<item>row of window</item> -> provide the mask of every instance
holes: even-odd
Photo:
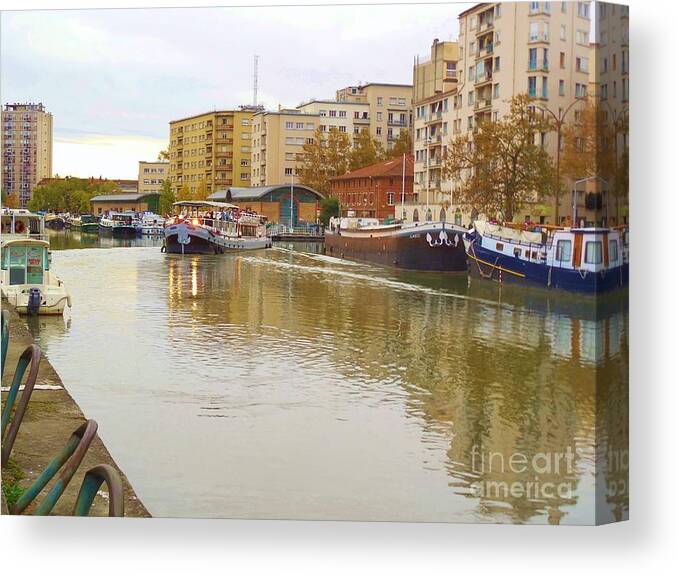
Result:
[[[603,263],[603,245],[601,240],[590,240],[585,243],[584,256],[584,262],[595,265]],[[571,240],[557,240],[556,251],[556,261],[563,263],[571,263],[572,255],[572,244]],[[617,262],[619,257],[619,248],[617,239],[610,239],[608,245],[608,255],[609,261],[612,265]]]

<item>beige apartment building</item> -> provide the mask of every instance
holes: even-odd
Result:
[[[367,104],[369,108],[370,129],[371,135],[379,141],[385,150],[390,149],[402,130],[412,130],[412,109],[413,85],[378,83],[369,83],[364,85],[350,86],[337,90],[336,95],[336,101],[341,103],[348,102]]]
[[[165,161],[155,161],[153,162],[139,161],[138,172],[138,193],[161,193],[163,183],[169,176],[169,162]]]
[[[52,174],[53,115],[46,111],[43,103],[14,103],[5,105],[2,111],[2,190],[14,198],[19,206],[25,207],[31,198],[34,187],[44,178],[50,178]]]
[[[288,184],[298,180],[297,171],[304,144],[312,142],[316,128],[320,123],[321,118],[319,114],[305,113],[296,109],[282,109],[276,112],[270,111],[261,111],[254,114],[252,122],[252,169],[251,186],[260,186]]]
[[[242,107],[237,110],[213,111],[177,120],[170,121],[169,175],[173,190],[177,193],[185,186],[194,194],[204,181],[207,194],[231,187],[248,187],[251,181],[252,121],[256,108]]]
[[[399,216],[408,219],[424,219],[428,217],[438,220],[447,220],[452,218],[454,214],[449,213],[451,190],[451,183],[442,177],[442,166],[447,144],[451,135],[449,116],[457,86],[457,66],[459,58],[459,47],[457,42],[441,42],[436,38],[432,44],[429,57],[422,60],[416,58],[413,70],[414,94],[414,117],[413,140],[415,162],[414,167],[414,206],[398,211]],[[460,211],[455,215],[458,221],[462,215]],[[416,204],[422,205],[415,214]]]
[[[511,97],[521,94],[528,94],[535,99],[535,112],[570,122],[588,94],[591,70],[591,4],[587,2],[541,2],[480,3],[459,14],[459,31],[456,93],[451,93],[446,110],[442,107],[440,129],[447,127],[448,139],[473,131],[484,121],[500,119],[509,111]],[[572,214],[570,197],[562,196],[559,207],[559,222],[554,221],[555,199],[541,203],[536,199],[520,218],[547,223],[565,223]],[[446,204],[457,220],[460,207],[454,202],[454,182],[437,181],[436,168],[429,170],[429,203]],[[419,175],[431,158],[436,163],[437,133],[432,125],[415,136],[415,151],[419,149]],[[539,134],[539,143],[555,156],[557,151],[555,132]],[[462,220],[466,226],[477,214],[464,212]],[[430,151],[424,153],[421,141],[433,140]],[[425,118],[438,109],[418,110]],[[441,154],[445,153],[445,136],[441,133]],[[418,213],[427,213],[427,206],[418,206]],[[428,180],[424,174],[424,188]]]
[[[371,120],[369,104],[361,102],[341,102],[330,100],[312,100],[308,102],[300,105],[296,109],[305,114],[315,115],[319,117],[319,124],[322,131],[327,132],[333,128],[337,128],[340,132],[346,133],[352,142],[355,135],[366,129],[369,130]]]

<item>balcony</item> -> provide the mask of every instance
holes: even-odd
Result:
[[[392,119],[388,119],[387,124],[390,126],[403,127],[407,127],[407,122],[405,121],[396,120]]]
[[[370,118],[368,117],[354,117],[353,119],[354,123],[368,123],[370,122]]]
[[[439,145],[442,141],[442,136],[441,132],[431,136],[425,143],[429,146]]]
[[[439,122],[442,120],[442,111],[440,110],[435,112],[431,112],[430,116],[426,119],[426,123],[429,124]]]
[[[492,102],[491,98],[481,98],[477,100],[476,100],[474,104],[474,109],[475,111],[479,111],[487,109],[492,107]]]
[[[490,83],[493,81],[493,77],[492,73],[485,73],[480,76],[480,77],[475,79],[475,83],[474,81],[475,86],[479,87],[485,84]]]
[[[492,42],[488,43],[483,47],[479,47],[477,51],[476,52],[476,59],[479,59],[488,56],[492,55],[494,51],[494,45]]]
[[[548,33],[543,32],[535,34],[531,34],[528,39],[528,44],[541,43],[548,43],[550,42]]]
[[[494,18],[490,18],[479,23],[478,28],[476,32],[476,36],[480,36],[494,29]]]
[[[539,71],[544,72],[549,72],[549,62],[546,60],[538,61],[534,61],[528,61],[528,72],[535,72]]]

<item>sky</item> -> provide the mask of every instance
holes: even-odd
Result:
[[[433,39],[456,40],[458,32],[457,15],[473,4],[454,3],[418,5],[128,9],[96,10],[51,10],[2,12],[0,26],[0,97],[3,102],[42,102],[54,116],[54,174],[84,177],[137,178],[137,161],[155,159],[159,151],[168,146],[168,121],[215,109],[228,109],[253,102],[253,55],[259,55],[259,103],[270,109],[295,106],[312,98],[333,98],[337,88],[367,82],[411,83],[414,56],[427,57]]]

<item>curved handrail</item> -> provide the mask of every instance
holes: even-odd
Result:
[[[4,375],[6,360],[9,344],[9,319],[7,310],[2,310],[1,315],[1,368],[0,377]]]
[[[20,357],[17,366],[1,417],[0,436],[2,440],[2,446],[0,462],[3,466],[7,463],[15,440],[36,382],[41,358],[41,350],[37,345],[31,344],[24,351]],[[30,368],[21,397],[13,417],[12,416],[12,409],[19,391],[21,381],[29,364]],[[5,435],[7,427],[11,417],[11,424]]]
[[[88,420],[77,429],[72,434],[63,450],[52,460],[41,474],[24,493],[12,508],[11,514],[21,514],[32,502],[51,479],[61,468],[61,472],[54,485],[37,509],[34,515],[45,515],[49,514],[66,488],[82,461],[92,441],[96,435],[98,426],[95,420]]]
[[[109,517],[124,517],[124,502],[122,481],[117,471],[111,466],[107,464],[102,464],[89,469],[85,475],[75,504],[73,516],[88,516],[92,504],[100,486],[105,482],[108,488],[109,498]]]

